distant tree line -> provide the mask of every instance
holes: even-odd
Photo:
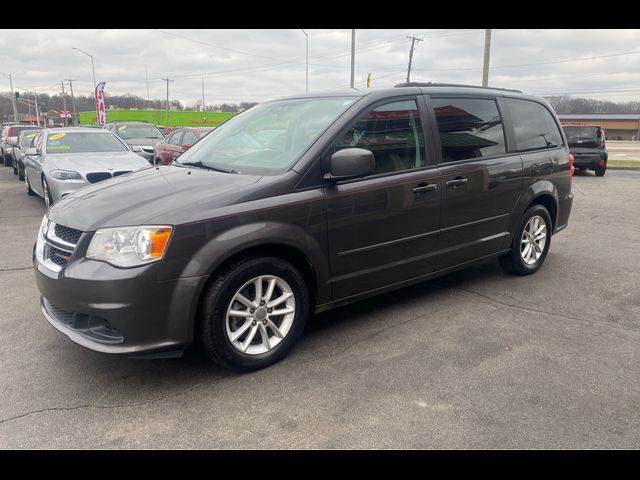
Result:
[[[605,100],[601,100],[582,98],[578,98],[566,96],[553,96],[549,97],[544,97],[550,102],[557,114],[595,114],[606,113],[610,114],[621,113],[640,113],[640,102],[635,101],[627,102],[614,102]]]
[[[149,100],[135,95],[125,94],[123,95],[106,95],[107,108],[122,109],[144,109],[148,108],[165,109],[165,100],[157,99]],[[36,98],[42,115],[50,110],[58,111],[63,110],[63,101],[62,94],[54,95],[39,93]],[[209,104],[205,105],[205,111],[237,112],[251,107],[257,104],[256,102],[242,102],[238,104],[227,103],[217,104]],[[11,92],[0,92],[0,121],[5,121],[13,116],[13,110]],[[95,109],[95,101],[92,96],[82,95],[74,95],[75,108],[76,112],[91,111]],[[170,100],[170,106],[180,111],[185,111],[185,106],[178,100]],[[17,102],[18,114],[26,114],[30,111],[27,104]],[[74,111],[71,96],[67,93],[65,97],[67,111]],[[202,100],[189,105],[189,110],[202,110]],[[30,100],[34,100],[34,94],[30,92],[19,92],[22,96]],[[30,113],[35,114],[35,110],[32,105]]]

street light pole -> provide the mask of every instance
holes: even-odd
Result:
[[[306,93],[308,93],[308,68],[309,64],[308,47],[308,34],[303,30],[305,29],[301,29],[306,38],[306,89]]]
[[[96,82],[95,71],[94,60],[93,56],[82,50],[78,48],[74,47],[72,47],[72,49],[77,50],[91,58],[92,67],[93,79],[93,96],[95,101],[95,90],[97,86]],[[99,115],[97,101],[96,104],[96,121],[98,121]]]
[[[13,88],[11,75],[9,74],[1,73],[0,71],[0,74],[4,76],[9,79],[12,97],[13,109],[14,115],[14,119],[15,123],[18,123],[17,108],[16,102],[15,95]]]
[[[353,90],[354,87],[355,69],[355,29],[352,29],[351,48],[351,79],[350,86]]]

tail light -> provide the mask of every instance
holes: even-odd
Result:
[[[7,133],[6,139],[5,140],[5,144],[9,144],[10,142],[9,140],[11,136],[11,127],[6,127],[8,128]]]
[[[572,183],[572,179],[575,172],[574,162],[575,160],[573,155],[571,154],[568,155],[569,167],[569,181],[570,185]]]
[[[599,149],[605,150],[605,133],[604,129],[600,128],[598,130],[598,136],[600,139],[600,144]]]

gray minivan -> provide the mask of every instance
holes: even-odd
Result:
[[[72,193],[47,210],[39,230],[32,258],[43,314],[52,325],[80,345],[103,353],[175,357],[197,342],[216,363],[243,372],[263,368],[281,359],[295,346],[311,313],[323,311],[439,276],[493,257],[511,274],[526,275],[539,270],[547,255],[552,235],[567,227],[572,204],[571,182],[574,168],[558,118],[545,100],[516,91],[454,85],[407,83],[388,89],[311,94],[270,101],[253,107],[218,127],[170,165],[153,167]]]

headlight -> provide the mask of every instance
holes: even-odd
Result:
[[[163,258],[172,230],[171,226],[142,226],[140,227],[124,227],[100,229],[95,232],[88,248],[86,257],[107,262],[118,267],[134,267],[158,261]]]
[[[40,236],[44,237],[46,234],[48,229],[49,223],[49,221],[45,213],[41,222],[39,229],[39,236]]]
[[[51,176],[57,179],[65,181],[84,181],[81,175],[77,172],[73,171],[58,170],[54,170],[50,172]]]

